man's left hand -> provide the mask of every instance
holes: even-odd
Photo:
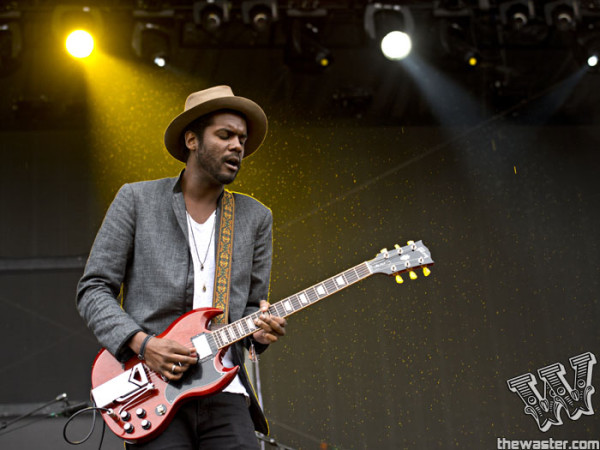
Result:
[[[260,329],[253,334],[253,339],[259,343],[267,345],[276,342],[281,337],[285,335],[285,326],[287,325],[287,321],[283,318],[271,315],[268,311],[270,304],[265,300],[261,300],[260,307],[261,314],[254,322]]]

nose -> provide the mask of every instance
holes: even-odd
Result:
[[[240,153],[243,153],[245,144],[242,137],[238,136],[234,136],[232,139],[231,143],[230,150]]]

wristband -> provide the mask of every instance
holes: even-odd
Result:
[[[138,356],[138,359],[142,361],[145,360],[145,349],[148,342],[154,335],[148,334],[144,339],[141,345]]]

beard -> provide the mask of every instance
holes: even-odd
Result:
[[[203,144],[196,153],[196,163],[200,169],[208,174],[212,178],[220,184],[225,185],[232,183],[235,179],[241,168],[241,158],[236,171],[233,171],[228,169],[226,165],[227,157],[218,158],[214,156],[214,152],[211,153]]]

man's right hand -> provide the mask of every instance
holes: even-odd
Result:
[[[189,348],[173,340],[156,337],[152,337],[148,341],[145,348],[144,359],[148,367],[161,375],[166,379],[170,381],[179,380],[192,364],[196,364],[198,360],[196,352],[194,348]],[[129,343],[129,347],[138,355],[141,345],[147,334],[143,332],[138,332],[132,338]]]

